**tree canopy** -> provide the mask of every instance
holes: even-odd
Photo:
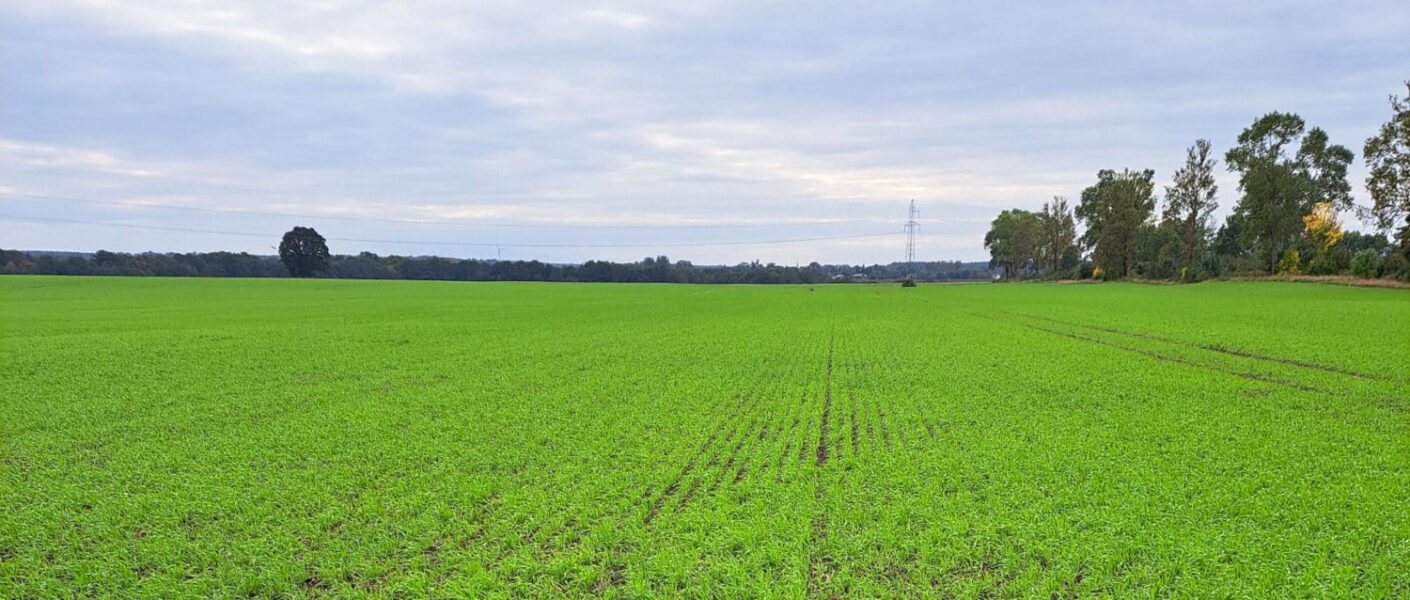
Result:
[[[1035,256],[1035,244],[1038,233],[1038,218],[1036,214],[1026,210],[1015,209],[1002,211],[992,222],[990,230],[985,237],[984,245],[991,253],[990,269],[1000,268],[1005,279],[1018,276],[1029,267]]]
[[[1098,183],[1083,190],[1076,214],[1088,228],[1082,238],[1084,245],[1091,249],[1094,264],[1110,277],[1123,278],[1130,274],[1138,256],[1142,227],[1148,224],[1155,206],[1153,177],[1154,170],[1132,171],[1128,169],[1118,173],[1112,170],[1103,170],[1098,173]]]
[[[673,261],[665,256],[649,257],[637,262],[588,261],[582,264],[554,264],[539,261],[464,259],[430,256],[379,255],[368,251],[353,255],[330,255],[326,277],[342,279],[406,279],[460,281],[517,281],[727,284],[803,284],[889,280],[910,276],[918,281],[987,280],[992,277],[984,262],[932,261],[863,265],[813,263],[795,266],[755,261],[728,265],[696,265],[684,260]],[[0,274],[23,274],[190,277],[257,277],[270,278],[290,276],[287,269],[277,257],[224,252],[175,254],[157,253],[132,254],[100,250],[94,254],[54,252],[24,252],[0,249]]]
[[[1350,186],[1346,176],[1348,166],[1355,157],[1351,151],[1340,145],[1329,145],[1328,135],[1318,127],[1308,130],[1302,118],[1296,114],[1272,112],[1258,119],[1238,136],[1238,145],[1227,152],[1225,157],[1229,170],[1240,173],[1239,186],[1242,196],[1234,211],[1244,219],[1242,242],[1263,253],[1271,272],[1277,272],[1278,261],[1293,244],[1303,228],[1301,218],[1312,211],[1315,204],[1326,202],[1336,210],[1351,208]]]
[[[278,249],[280,258],[292,277],[312,277],[328,270],[329,252],[325,239],[312,228],[296,226],[284,235]]]
[[[1217,161],[1210,157],[1211,145],[1207,139],[1199,139],[1187,151],[1186,164],[1174,174],[1172,185],[1165,188],[1165,206],[1162,217],[1162,227],[1170,232],[1169,252],[1179,257],[1179,264],[1185,272],[1195,269],[1199,258],[1207,244],[1211,232],[1210,221],[1213,212],[1218,206],[1216,199],[1218,188],[1213,174]]]
[[[1373,201],[1372,213],[1379,227],[1384,231],[1405,217],[1410,217],[1410,81],[1406,81],[1407,95],[1403,101],[1395,96],[1391,95],[1392,118],[1384,124],[1376,135],[1366,140],[1363,151],[1369,172],[1366,181],[1366,187]],[[1410,229],[1410,220],[1406,220],[1406,227]]]
[[[1057,195],[1052,201],[1044,204],[1037,216],[1037,236],[1035,252],[1035,262],[1038,269],[1065,276],[1072,276],[1078,260],[1075,248],[1076,236],[1074,215],[1066,198]]]
[[[1296,113],[1270,112],[1256,119],[1238,135],[1236,144],[1222,155],[1228,170],[1238,174],[1239,199],[1221,225],[1213,221],[1219,205],[1215,153],[1208,139],[1196,139],[1166,187],[1158,224],[1151,219],[1155,204],[1152,170],[1100,170],[1097,182],[1083,190],[1075,212],[1076,221],[1085,227],[1077,245],[1071,245],[1075,228],[1064,197],[1056,197],[1035,214],[1021,209],[1004,210],[992,223],[984,243],[991,255],[990,268],[1000,268],[1005,276],[1088,274],[1103,278],[1145,278],[1195,281],[1209,277],[1278,273],[1398,278],[1410,282],[1410,95],[1403,98],[1391,94],[1392,118],[1365,142],[1366,187],[1374,203],[1370,209],[1353,204],[1347,173],[1356,156],[1346,147],[1332,143],[1324,130],[1310,126]],[[1378,226],[1378,232],[1343,231],[1339,213],[1353,209],[1362,222]],[[1392,239],[1386,235],[1399,222]]]

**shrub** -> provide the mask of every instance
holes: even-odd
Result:
[[[1290,274],[1295,275],[1301,273],[1300,264],[1300,254],[1298,250],[1294,249],[1288,249],[1282,256],[1278,262],[1277,269],[1277,274]]]
[[[1401,253],[1393,252],[1386,256],[1381,265],[1381,276],[1391,278],[1410,281],[1410,260],[1407,260]]]
[[[1308,264],[1307,274],[1318,275],[1330,275],[1337,274],[1341,269],[1336,258],[1329,253],[1324,252],[1316,255]]]
[[[1351,271],[1354,276],[1361,278],[1373,278],[1377,276],[1380,265],[1380,258],[1376,251],[1368,248],[1360,251],[1355,254],[1351,262]]]
[[[1249,256],[1240,256],[1234,258],[1230,273],[1236,275],[1251,276],[1262,275],[1266,275],[1267,261],[1261,257]]]

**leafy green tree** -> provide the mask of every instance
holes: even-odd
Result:
[[[1076,244],[1069,244],[1062,253],[1059,260],[1058,273],[1057,277],[1068,278],[1080,278],[1079,270],[1081,262],[1081,252]]]
[[[990,268],[1001,268],[1005,279],[1019,276],[1034,257],[1038,223],[1037,214],[1020,209],[1004,210],[991,224],[991,228],[985,237],[984,246],[991,254]]]
[[[1227,218],[1217,231],[1214,237],[1211,249],[1216,256],[1233,258],[1245,254],[1245,248],[1242,243],[1244,224],[1244,217],[1235,212]]]
[[[1118,174],[1112,170],[1103,170],[1098,173],[1098,183],[1084,190],[1075,215],[1085,223],[1087,228],[1082,238],[1084,245],[1092,250],[1093,263],[1109,278],[1124,278],[1130,274],[1138,256],[1141,239],[1142,227],[1150,221],[1155,204],[1154,195],[1153,170],[1133,171],[1127,169]]]
[[[1380,256],[1376,251],[1368,248],[1360,251],[1355,254],[1351,262],[1351,270],[1354,276],[1367,279],[1376,277],[1380,263]]]
[[[1037,216],[1037,225],[1035,249],[1036,267],[1056,275],[1061,271],[1064,253],[1075,244],[1076,236],[1074,215],[1065,197],[1054,197],[1052,201],[1044,204]]]
[[[1162,227],[1171,233],[1169,253],[1177,256],[1179,267],[1187,272],[1195,267],[1211,233],[1210,217],[1218,205],[1216,200],[1217,188],[1213,172],[1218,161],[1210,157],[1210,141],[1200,138],[1187,151],[1187,162],[1174,174],[1173,185],[1166,187],[1166,203],[1162,218]]]
[[[1363,250],[1369,249],[1374,251],[1379,255],[1384,253],[1390,244],[1387,238],[1379,233],[1365,233],[1357,231],[1347,231],[1339,244],[1353,255]]]
[[[1410,281],[1410,214],[1406,215],[1404,225],[1398,231],[1395,238],[1395,248],[1387,257],[1386,264],[1383,264],[1383,269],[1398,279]]]
[[[1174,240],[1178,237],[1178,232],[1171,228],[1148,222],[1140,227],[1137,233],[1136,256],[1133,265],[1133,273],[1144,278],[1171,279],[1181,276],[1178,255],[1172,250],[1178,246]]]
[[[280,259],[293,277],[311,277],[328,270],[330,254],[325,239],[312,228],[296,226],[284,235],[278,248]]]
[[[1270,272],[1277,272],[1280,259],[1302,231],[1301,217],[1309,213],[1315,204],[1325,201],[1340,211],[1351,207],[1350,187],[1346,177],[1347,168],[1355,155],[1341,145],[1329,145],[1326,133],[1319,128],[1306,129],[1305,121],[1297,115],[1274,112],[1261,117],[1239,135],[1237,146],[1225,154],[1229,170],[1240,173],[1239,186],[1242,196],[1234,211],[1244,219],[1243,244],[1256,246],[1266,255]]]
[[[1403,263],[1402,258],[1410,258],[1410,81],[1406,81],[1407,95],[1404,101],[1392,95],[1390,99],[1393,114],[1390,120],[1382,126],[1378,134],[1366,140],[1363,150],[1369,172],[1365,183],[1373,201],[1372,216],[1382,231],[1387,231],[1402,217],[1406,223],[1395,233],[1402,256],[1387,262],[1396,265]],[[1389,273],[1396,277],[1400,273]]]
[[[11,274],[30,274],[39,272],[37,263],[27,254],[18,251],[10,250],[0,250],[0,262],[4,263],[3,267],[0,267],[0,273]]]
[[[1408,94],[1404,101],[1392,95],[1390,99],[1393,114],[1390,120],[1382,126],[1378,134],[1365,141],[1363,152],[1369,171],[1365,182],[1373,201],[1372,212],[1380,228],[1387,231],[1402,215],[1410,213],[1410,81],[1406,81]]]

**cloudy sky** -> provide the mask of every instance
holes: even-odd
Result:
[[[1410,2],[1368,2],[952,3],[480,2],[437,0],[391,4],[353,1],[47,0],[0,2],[0,247],[55,250],[198,251],[223,249],[267,253],[291,225],[312,225],[329,238],[332,251],[580,261],[594,258],[633,260],[658,253],[702,263],[888,262],[901,259],[906,203],[914,198],[923,214],[917,254],[924,259],[982,259],[986,223],[1002,208],[1036,208],[1054,195],[1077,196],[1101,168],[1153,168],[1165,184],[1195,138],[1209,137],[1221,155],[1242,128],[1269,110],[1295,111],[1359,155],[1351,176],[1357,201],[1367,205],[1360,145],[1391,115],[1387,99],[1410,79]],[[1221,215],[1237,198],[1235,178],[1221,174]]]

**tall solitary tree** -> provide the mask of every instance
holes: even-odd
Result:
[[[1207,244],[1211,232],[1210,217],[1218,205],[1216,201],[1217,187],[1213,172],[1218,160],[1210,157],[1210,141],[1200,138],[1187,151],[1187,160],[1184,166],[1175,172],[1172,185],[1165,188],[1166,202],[1162,218],[1164,226],[1173,232],[1174,250],[1183,269],[1188,270],[1193,268]]]
[[[328,269],[329,252],[325,239],[312,228],[296,226],[284,235],[279,246],[280,259],[293,277],[312,277]]]
[[[1112,170],[1103,170],[1098,173],[1098,183],[1084,190],[1076,212],[1077,217],[1085,222],[1087,229],[1082,238],[1084,245],[1093,250],[1093,263],[1111,277],[1122,278],[1129,274],[1137,259],[1142,229],[1150,220],[1155,206],[1153,176],[1154,170],[1132,171],[1128,169],[1118,174]]]
[[[1076,237],[1074,216],[1066,198],[1062,197],[1054,197],[1052,201],[1043,205],[1042,209],[1037,215],[1037,235],[1035,256],[1038,268],[1056,274],[1061,270],[1064,253],[1075,243]]]
[[[1244,219],[1243,242],[1265,252],[1270,272],[1277,272],[1278,261],[1304,228],[1301,220],[1318,202],[1327,202],[1340,211],[1351,207],[1350,187],[1345,175],[1354,154],[1341,145],[1328,145],[1328,135],[1319,128],[1306,129],[1305,123],[1299,115],[1274,112],[1261,117],[1239,135],[1238,145],[1225,154],[1229,170],[1240,173],[1239,188],[1242,194],[1234,213]]]

